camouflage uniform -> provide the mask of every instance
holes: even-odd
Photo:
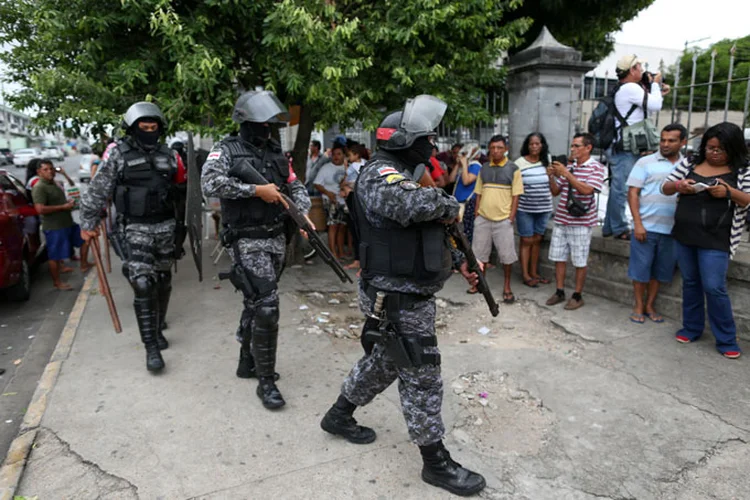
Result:
[[[420,446],[440,441],[445,431],[441,416],[443,388],[439,365],[425,364],[419,367],[403,368],[397,367],[382,344],[375,344],[371,351],[355,364],[342,386],[342,396],[359,407],[368,403],[398,378],[402,409],[411,439]],[[457,201],[440,189],[420,187],[404,173],[391,173],[397,165],[387,160],[377,158],[363,168],[356,184],[356,193],[366,211],[365,215],[373,226],[382,227],[388,220],[397,221],[404,227],[423,222],[454,219],[458,215],[459,206]],[[441,289],[444,282],[432,285],[421,285],[410,279],[385,276],[375,276],[368,281],[370,286],[380,290],[420,295],[425,299],[412,303],[410,307],[399,311],[399,334],[405,337],[435,337],[435,300],[433,295]],[[361,279],[359,294],[361,310],[367,315],[372,312],[372,301],[365,291],[366,284]],[[463,259],[460,253],[452,251],[454,267]],[[438,347],[425,347],[425,353],[438,354]],[[446,236],[445,244],[449,244]]]
[[[263,281],[274,283],[273,289],[259,297],[244,295],[244,308],[237,335],[240,342],[249,342],[252,338],[252,332],[256,330],[255,321],[257,310],[262,307],[278,308],[279,298],[275,284],[280,276],[283,267],[286,247],[286,238],[284,233],[270,238],[239,238],[236,243],[240,255],[238,256],[233,245],[227,249],[234,262],[239,260],[245,272]],[[214,146],[204,166],[202,177],[202,186],[205,196],[232,199],[252,198],[255,194],[255,185],[246,184],[228,173],[233,164],[231,151],[222,141]],[[291,191],[291,197],[303,213],[307,213],[312,206],[304,185],[297,179],[288,184]]]
[[[155,282],[159,272],[169,272],[174,262],[174,235],[176,224],[174,218],[166,221],[151,224],[130,223],[123,228],[130,257],[123,263],[126,276],[130,281],[140,276],[150,276]],[[100,223],[102,211],[108,206],[108,200],[112,198],[117,182],[118,174],[126,165],[118,147],[113,147],[108,157],[99,167],[87,190],[81,197],[80,216],[82,230],[96,230]]]

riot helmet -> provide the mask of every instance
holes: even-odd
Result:
[[[419,137],[435,137],[436,129],[442,119],[447,108],[447,104],[439,98],[429,95],[420,95],[412,99],[408,99],[402,111],[389,114],[381,123],[377,132],[377,140],[386,142],[381,146],[384,150],[395,151],[404,150],[411,147]]]
[[[160,132],[163,132],[167,125],[166,119],[158,106],[150,102],[142,101],[130,106],[123,117],[122,128],[129,131],[133,125],[140,120],[146,119],[150,119],[159,123],[160,125]]]
[[[233,121],[240,123],[246,122],[263,123],[284,123],[289,121],[289,114],[286,108],[271,91],[249,91],[242,94],[236,102],[232,116]]]

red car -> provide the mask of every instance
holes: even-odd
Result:
[[[31,269],[43,253],[44,246],[41,242],[37,213],[23,183],[5,170],[0,169],[0,289],[4,290],[4,295],[12,300],[28,300],[30,295],[31,277]]]

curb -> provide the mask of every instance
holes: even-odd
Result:
[[[68,357],[89,297],[89,293],[97,273],[92,273],[86,278],[60,336],[59,340],[39,381],[16,437],[11,444],[7,455],[0,468],[0,500],[12,500],[23,474],[31,448],[34,442],[43,416],[46,410],[50,394],[55,385],[64,360]]]

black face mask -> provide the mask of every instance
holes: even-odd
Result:
[[[244,122],[240,126],[240,137],[244,140],[252,144],[259,146],[263,146],[270,137],[270,128],[266,123]]]
[[[160,131],[158,130],[151,132],[147,132],[140,129],[136,127],[134,134],[135,139],[143,146],[149,148],[155,147],[157,145],[160,135]]]
[[[416,139],[410,148],[398,152],[398,155],[408,166],[411,171],[419,164],[429,164],[433,148],[432,144],[427,137],[421,137]]]

